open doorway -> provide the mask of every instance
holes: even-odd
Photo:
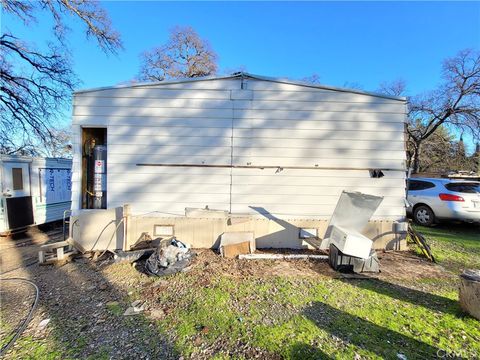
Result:
[[[107,209],[107,128],[94,128],[82,128],[82,209]]]

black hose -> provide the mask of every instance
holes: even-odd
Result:
[[[27,279],[21,278],[0,278],[0,281],[18,281],[26,283],[34,287],[36,293],[34,302],[33,302],[30,310],[27,316],[23,321],[11,334],[15,334],[0,350],[0,357],[2,357],[13,344],[17,339],[23,332],[31,320],[35,309],[38,303],[39,297],[39,290],[37,285],[33,282]]]

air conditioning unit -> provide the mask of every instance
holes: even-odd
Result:
[[[335,225],[331,225],[331,230],[329,239],[331,244],[335,245],[337,249],[341,251],[343,254],[360,258],[367,259],[371,256],[371,252],[373,241],[355,230],[345,229],[339,226]]]

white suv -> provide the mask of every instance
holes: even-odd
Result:
[[[458,220],[470,222],[480,222],[480,182],[461,180],[455,180],[435,178],[409,178],[408,185],[407,199],[410,205],[406,210],[412,215],[415,222],[421,225],[429,226],[441,219]]]

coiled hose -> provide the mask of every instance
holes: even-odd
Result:
[[[27,326],[30,321],[37,306],[39,298],[39,289],[37,285],[33,282],[27,279],[21,278],[0,278],[0,282],[7,281],[14,281],[26,283],[30,285],[34,288],[36,293],[35,298],[33,302],[29,312],[26,318],[21,323],[10,335],[13,334],[15,335],[0,349],[0,358],[4,355],[17,339],[23,332]]]

